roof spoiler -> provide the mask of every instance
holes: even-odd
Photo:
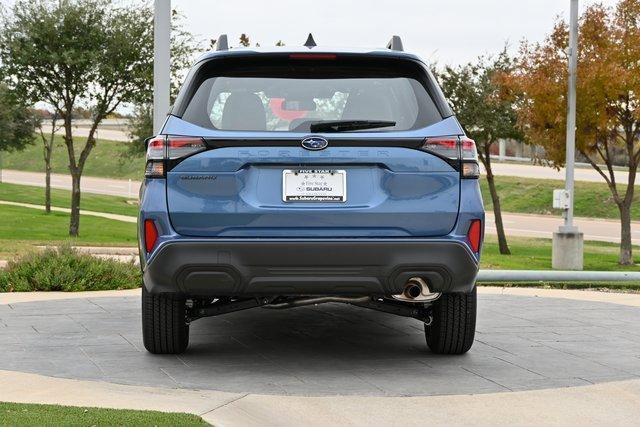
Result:
[[[400,37],[396,35],[393,35],[386,47],[388,49],[395,51],[404,51],[402,41]]]
[[[227,34],[221,34],[217,40],[216,43],[216,51],[224,51],[229,50]]]

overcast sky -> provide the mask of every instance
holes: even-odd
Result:
[[[312,32],[319,45],[338,46],[379,47],[386,44],[392,34],[401,35],[406,50],[416,53],[425,60],[453,64],[468,62],[480,55],[498,52],[507,42],[515,50],[522,38],[538,42],[550,31],[557,16],[568,18],[570,0],[300,0],[172,0],[172,6],[183,13],[185,27],[201,40],[206,41],[223,33],[228,33],[232,45],[237,45],[238,36],[245,31],[253,43],[258,42],[265,47],[281,39],[288,45],[303,44],[308,33]],[[598,0],[580,0],[581,10]],[[614,6],[618,0],[600,0],[605,5]],[[0,0],[3,5],[12,5],[15,0]],[[125,3],[129,0],[116,0]]]
[[[392,34],[401,35],[406,50],[416,53],[426,60],[451,64],[464,63],[482,54],[498,52],[506,42],[516,48],[521,39],[540,40],[550,31],[557,15],[568,19],[570,0],[362,0],[355,1],[337,0],[248,0],[222,1],[199,0],[173,0],[173,6],[185,14],[185,27],[202,39],[216,38],[221,33],[227,33],[233,45],[237,45],[237,39],[242,32],[247,33],[253,43],[258,42],[262,45],[272,45],[281,38],[287,45],[303,44],[308,32],[312,32],[319,45],[371,47],[384,46]],[[600,0],[603,4],[616,5],[616,0]],[[581,0],[581,9],[595,1]]]

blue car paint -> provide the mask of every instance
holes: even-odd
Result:
[[[310,135],[306,133],[285,132],[225,131],[200,127],[169,114],[160,134],[209,138],[242,139],[248,142],[248,147],[231,147],[205,151],[185,159],[167,174],[167,180],[145,179],[141,192],[141,206],[139,220],[140,247],[144,248],[142,225],[145,219],[153,219],[158,229],[159,239],[150,254],[141,249],[141,260],[143,268],[165,244],[178,241],[211,241],[219,238],[258,239],[269,237],[284,237],[314,239],[333,238],[366,238],[426,239],[430,241],[454,241],[463,243],[478,262],[481,253],[473,253],[466,236],[472,220],[485,219],[478,180],[459,179],[459,173],[439,158],[417,150],[389,147],[337,147],[315,152],[293,147],[260,147],[260,139],[301,140]],[[349,199],[346,205],[337,206],[333,203],[306,204],[296,203],[284,205],[280,198],[282,169],[297,165],[331,166],[347,164]],[[441,136],[463,136],[464,132],[455,117],[451,116],[426,128],[403,131],[389,131],[319,134],[332,140],[351,139],[356,135],[364,140],[396,138],[423,138]],[[181,177],[194,174],[213,175],[218,183],[223,182],[220,188],[204,190],[196,187],[207,180],[183,180],[192,184],[181,183]],[[418,184],[421,179],[430,184],[432,190],[402,195],[402,179],[408,179],[410,185]],[[241,49],[204,55],[199,61],[239,54]],[[409,54],[375,50],[375,55],[408,57],[419,62],[417,57]],[[394,215],[399,216],[398,226],[386,227],[379,225]],[[367,181],[381,184],[369,194],[362,194]],[[345,221],[344,211],[355,214]],[[210,198],[201,198],[207,190]],[[426,221],[420,221],[420,215],[426,216]]]
[[[165,180],[145,179],[141,189],[140,213],[138,225],[139,247],[144,249],[143,234],[143,224],[145,219],[153,219],[159,232],[158,242],[150,254],[141,249],[141,264],[143,268],[164,245],[170,242],[181,241],[187,242],[204,241],[211,241],[213,238],[199,238],[180,235],[174,229],[170,221],[166,195],[167,191],[167,184]],[[469,226],[472,220],[481,219],[483,226],[485,222],[484,208],[478,181],[474,180],[462,180],[460,187],[461,196],[459,210],[454,228],[445,236],[427,239],[431,241],[456,241],[464,244],[475,259],[479,262],[480,258],[480,253],[471,250],[467,237]]]
[[[454,226],[459,203],[459,173],[438,157],[414,149],[385,147],[380,148],[338,147],[316,152],[293,147],[239,148],[213,149],[190,157],[167,174],[168,191],[167,196],[171,221],[175,229],[182,235],[210,237],[382,237],[441,236],[447,234]],[[287,165],[302,165],[309,169],[344,169],[347,174],[347,201],[343,203],[328,202],[324,203],[282,202],[282,171]]]

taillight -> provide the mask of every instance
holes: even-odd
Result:
[[[158,136],[149,140],[147,145],[146,166],[145,176],[148,178],[164,178],[166,171],[179,162],[179,160],[206,149],[206,145],[202,138],[194,137],[164,136]]]
[[[168,145],[167,154],[169,160],[174,160],[186,157],[206,149],[206,146],[202,138],[186,137],[170,137],[167,138],[167,147]]]
[[[145,176],[149,178],[159,178],[164,177],[164,168],[165,146],[165,136],[156,136],[148,141],[147,146]]]
[[[455,160],[459,160],[459,139],[456,135],[456,137],[445,137],[429,138],[425,139],[422,149],[439,155],[448,159]]]
[[[480,249],[482,234],[482,224],[481,220],[475,219],[477,220],[472,220],[467,234],[467,238],[469,242],[470,246],[475,253],[479,253]]]
[[[475,179],[479,177],[479,168],[476,147],[474,141],[466,137],[449,136],[445,137],[436,137],[426,138],[421,148],[426,151],[436,154],[446,159],[451,163],[455,163],[460,165],[461,177],[468,179]]]
[[[147,253],[150,253],[154,248],[158,238],[158,232],[156,227],[154,221],[150,219],[146,219],[144,222],[144,234],[145,248]]]
[[[480,175],[480,170],[478,162],[478,156],[475,141],[466,137],[460,137],[461,158],[462,162],[461,173],[463,178],[472,179],[477,179]]]

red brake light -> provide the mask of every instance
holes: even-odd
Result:
[[[475,219],[477,220],[472,220],[468,231],[467,236],[468,240],[473,252],[478,253],[480,249],[482,233],[482,224],[481,220]]]
[[[157,241],[158,237],[158,232],[156,227],[154,221],[150,219],[146,219],[144,222],[144,232],[145,248],[147,253],[150,253],[154,247]]]
[[[304,60],[334,60],[338,57],[334,54],[324,53],[294,53],[289,55],[289,59]]]

